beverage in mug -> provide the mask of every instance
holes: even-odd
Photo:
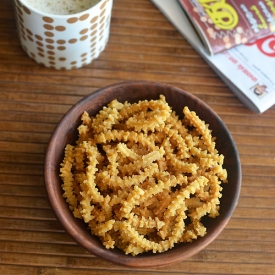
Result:
[[[26,0],[24,1],[32,7],[45,13],[59,15],[64,15],[75,14],[86,10],[90,8],[100,2],[102,0]]]

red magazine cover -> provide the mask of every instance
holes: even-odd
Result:
[[[215,54],[240,44],[244,44],[250,41],[256,40],[275,32],[275,0],[201,0],[178,0],[181,5],[188,16],[192,24],[197,31],[203,43],[210,54]]]

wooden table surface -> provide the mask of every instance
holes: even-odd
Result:
[[[243,105],[149,0],[114,0],[110,39],[106,49],[96,61],[84,68],[71,71],[56,71],[39,66],[26,55],[21,48],[17,37],[12,0],[1,0],[0,19],[0,275],[35,275],[134,274],[245,274],[252,275],[275,274],[275,106],[260,115],[252,112]],[[226,124],[233,136],[240,154],[243,173],[242,188],[239,203],[230,222],[217,239],[201,252],[185,261],[165,267],[137,270],[121,267],[107,262],[92,255],[77,245],[64,231],[51,210],[45,191],[43,177],[44,153],[51,134],[59,120],[70,107],[85,96],[106,85],[123,81],[136,79],[164,82],[186,90],[203,100],[214,109]]]

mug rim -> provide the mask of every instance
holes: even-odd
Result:
[[[43,16],[50,16],[55,18],[66,19],[73,16],[78,16],[85,13],[90,12],[90,10],[91,10],[97,7],[100,3],[104,1],[105,0],[100,0],[99,2],[88,9],[85,10],[77,13],[67,14],[58,14],[48,13],[40,10],[36,8],[35,8],[28,3],[24,0],[16,0],[25,6],[32,11]]]

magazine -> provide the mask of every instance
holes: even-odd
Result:
[[[212,56],[208,54],[197,33],[193,28],[187,16],[183,10],[178,0],[151,0],[179,31],[193,47],[204,59],[239,99],[250,109],[255,112],[262,113],[275,104],[275,34],[271,34],[252,42],[234,47]]]
[[[189,19],[193,27],[197,32],[209,54],[212,55],[241,44],[245,44],[250,41],[256,40],[271,34],[275,31],[275,0],[201,0],[178,0]]]

